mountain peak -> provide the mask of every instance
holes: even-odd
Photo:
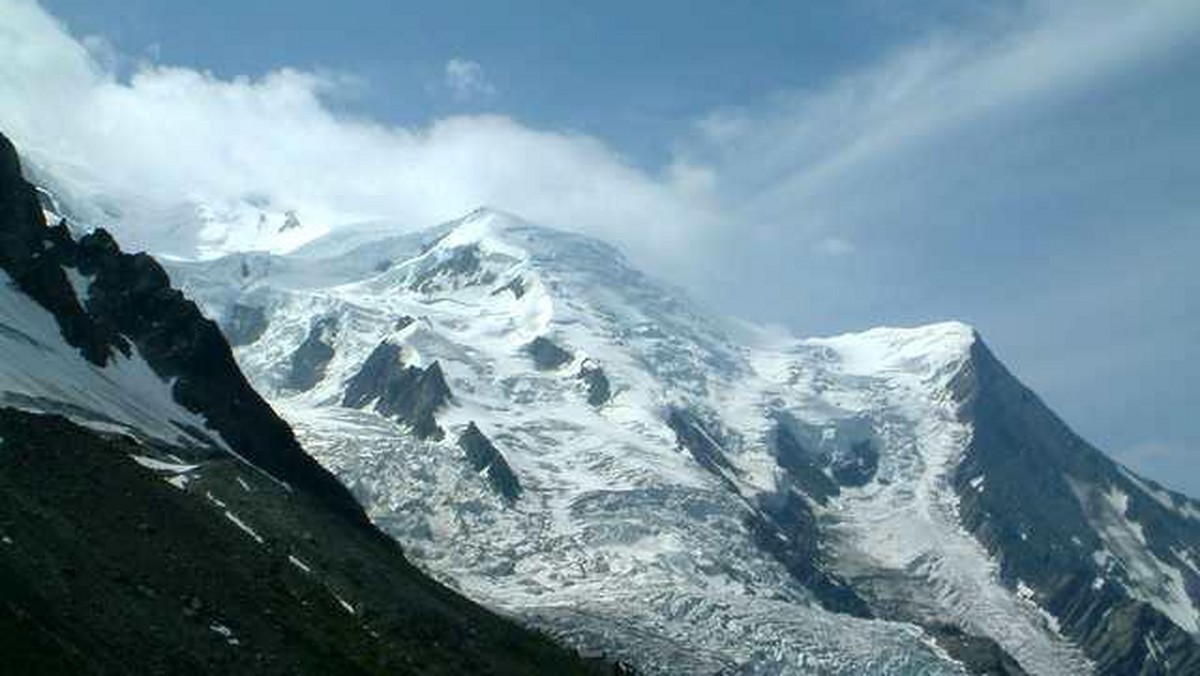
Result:
[[[844,372],[856,374],[908,373],[926,378],[951,377],[971,355],[973,346],[980,340],[978,333],[970,325],[957,321],[946,321],[909,328],[881,327],[857,333],[847,334],[811,341],[820,344],[835,348],[840,355]]]
[[[527,222],[512,214],[487,207],[479,207],[461,218],[449,224],[450,230],[436,243],[436,248],[447,249],[476,245],[481,245],[489,249],[508,249],[512,246],[505,244],[505,233],[516,227],[535,227]]]

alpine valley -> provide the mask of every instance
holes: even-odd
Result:
[[[1000,362],[973,328],[955,322],[804,339],[718,316],[630,265],[612,245],[487,208],[423,231],[384,222],[311,232],[303,214],[238,213],[260,236],[212,249],[203,261],[125,254],[90,215],[103,210],[44,170],[21,173],[7,143],[0,167],[0,532],[0,619],[5,650],[67,673],[230,673],[253,666],[269,673],[364,673],[923,674],[1198,674],[1200,664],[1200,503],[1140,477],[1080,439]]]

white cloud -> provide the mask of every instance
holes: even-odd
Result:
[[[247,202],[296,211],[302,222],[334,226],[367,219],[390,219],[407,228],[427,227],[486,204],[565,228],[604,233],[632,247],[660,251],[690,235],[691,228],[708,220],[705,174],[678,164],[655,174],[636,168],[600,141],[587,135],[534,129],[504,116],[451,116],[420,127],[389,126],[336,114],[327,103],[346,89],[346,81],[333,75],[283,69],[258,77],[220,78],[202,71],[139,63],[129,79],[122,79],[29,0],[0,0],[0,54],[0,126],[34,162],[47,166],[77,189],[101,195],[121,212],[119,232],[131,245],[186,254],[214,232],[200,232],[184,201],[201,202],[222,213]]]
[[[937,34],[857,73],[840,76],[811,91],[781,93],[759,106],[724,110],[680,131],[676,158],[659,170],[638,169],[602,141],[582,134],[533,128],[505,116],[456,116],[413,127],[390,126],[336,114],[328,102],[360,84],[334,74],[283,69],[257,77],[219,78],[209,73],[137,60],[123,78],[103,41],[76,39],[32,0],[0,0],[0,124],[34,160],[49,164],[73,184],[106,196],[122,210],[121,235],[136,246],[185,250],[206,235],[180,215],[180,203],[189,199],[229,210],[248,199],[298,213],[303,222],[335,227],[356,220],[386,218],[414,229],[459,215],[481,204],[495,205],[547,224],[589,232],[617,242],[669,274],[708,254],[754,261],[754,247],[833,257],[874,247],[871,229],[933,209],[938,188],[954,180],[928,150],[964,128],[985,129],[1002,111],[1041,105],[1153,56],[1184,39],[1198,22],[1200,5],[1190,0],[1032,4],[1020,13],[969,34]],[[464,97],[494,91],[478,63],[457,57],[445,65],[446,86]]]
[[[487,80],[482,64],[472,60],[460,58],[453,58],[446,63],[444,71],[444,78],[446,86],[458,99],[463,100],[479,96],[491,95],[496,93],[494,86]]]

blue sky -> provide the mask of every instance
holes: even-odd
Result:
[[[25,146],[61,156],[67,147],[110,187],[166,194],[184,189],[224,196],[233,174],[255,191],[321,214],[336,194],[369,212],[421,227],[487,202],[550,225],[577,229],[617,242],[639,263],[726,312],[815,334],[960,318],[977,326],[1004,361],[1093,443],[1157,480],[1200,496],[1200,432],[1193,423],[1200,354],[1200,4],[1190,0],[1055,2],[795,2],[519,3],[265,2],[132,0],[0,0],[0,14],[14,17],[0,44],[17,56],[0,65],[0,123]],[[84,113],[59,108],[77,92]],[[152,231],[130,231],[128,238],[153,242]]]
[[[680,124],[720,106],[759,99],[782,87],[819,86],[830,73],[866,63],[914,32],[971,17],[969,12],[937,16],[885,9],[889,3],[872,0],[842,3],[766,2],[750,13],[724,2],[616,2],[600,4],[543,2],[483,3],[475,2],[403,3],[370,0],[342,3],[335,12],[326,1],[306,0],[285,3],[220,0],[205,2],[51,0],[42,4],[79,34],[104,36],[128,56],[152,53],[162,62],[210,70],[225,78],[291,67],[313,70],[332,69],[360,76],[370,83],[348,107],[392,123],[415,124],[449,113],[493,111],[511,115],[531,125],[576,129],[608,139],[639,163],[662,163]],[[456,57],[482,63],[495,93],[466,101],[445,94],[445,64]]]

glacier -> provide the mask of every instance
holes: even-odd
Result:
[[[619,656],[651,673],[965,673],[965,666],[945,651],[925,625],[943,622],[994,641],[1030,674],[1089,673],[1093,666],[1044,609],[999,573],[996,559],[962,524],[953,477],[973,430],[959,415],[953,387],[979,336],[956,321],[909,329],[889,328],[809,340],[708,313],[681,292],[634,269],[615,248],[586,237],[532,225],[504,212],[484,209],[420,233],[341,230],[288,254],[240,253],[211,261],[170,263],[171,275],[215,319],[230,318],[239,307],[259,308],[267,319],[261,337],[235,350],[243,370],[295,429],[305,448],[349,485],[378,525],[399,540],[417,564],[463,593],[593,651]],[[341,403],[343,391],[375,348],[392,343],[404,368],[441,368],[452,397],[435,415],[445,438],[417,438],[409,422]],[[879,609],[869,617],[832,607],[764,545],[754,524],[787,496],[800,496],[820,529],[816,560]],[[521,498],[508,502],[466,462],[455,440],[473,423],[489,437],[521,482]],[[306,390],[287,386],[294,355],[320,319],[338,328],[322,335],[332,353],[318,381]],[[816,469],[836,493],[816,501],[780,462],[780,429],[824,463]],[[712,451],[708,460],[688,450],[667,420],[683,411]],[[538,365],[529,347],[542,339],[566,355],[556,363]],[[586,373],[602,371],[609,391],[601,403],[590,397]],[[834,473],[857,462],[868,476],[839,482]],[[769,537],[788,540],[786,528]]]

